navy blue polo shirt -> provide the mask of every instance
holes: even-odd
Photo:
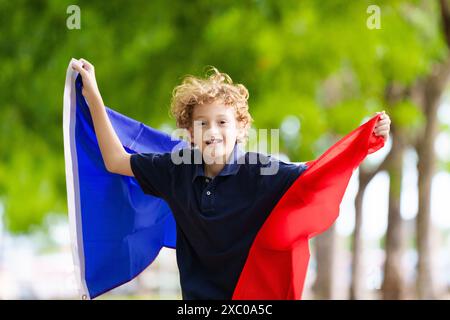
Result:
[[[131,167],[135,177],[144,193],[162,198],[167,202],[173,213],[177,229],[176,254],[183,299],[231,299],[233,292],[245,263],[253,241],[269,214],[286,191],[307,167],[305,164],[286,163],[270,156],[252,152],[244,152],[236,143],[231,157],[219,174],[212,179],[205,176],[201,154],[198,148],[187,148],[175,151],[177,156],[190,158],[190,163],[181,163],[172,161],[173,153],[139,153],[131,155]],[[195,164],[196,156],[202,163]]]

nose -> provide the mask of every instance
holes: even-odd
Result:
[[[207,129],[212,135],[213,133],[216,134],[220,131],[219,130],[218,126],[214,123],[212,123]]]
[[[204,136],[206,139],[206,140],[210,139],[212,140],[216,139],[220,137],[219,129],[215,124],[211,124],[206,130],[204,134]]]

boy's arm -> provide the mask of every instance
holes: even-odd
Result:
[[[106,169],[110,172],[128,176],[134,176],[130,163],[130,154],[125,151],[109,119],[101,96],[97,84],[93,65],[84,59],[81,59],[77,62],[73,62],[71,67],[79,72],[82,77],[83,83],[83,90],[82,92],[88,103],[98,142]]]

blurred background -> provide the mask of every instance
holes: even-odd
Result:
[[[169,115],[171,92],[186,74],[203,75],[206,66],[212,65],[229,74],[235,82],[244,84],[250,91],[250,111],[254,119],[254,128],[281,128],[281,156],[295,162],[303,162],[318,157],[335,142],[379,111],[385,110],[391,117],[391,135],[384,148],[368,157],[353,175],[341,206],[341,214],[334,226],[311,242],[312,253],[304,293],[304,299],[450,299],[450,0],[299,1],[252,0],[242,1],[68,1],[54,0],[0,1],[0,299],[78,299],[69,238],[62,130],[62,104],[66,69],[71,58],[85,58],[95,65],[99,85],[105,104],[121,113],[160,130],[172,130],[175,122]],[[104,295],[98,299],[181,299],[174,249],[163,249],[155,262],[133,281]]]

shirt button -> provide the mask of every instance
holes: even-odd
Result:
[[[212,194],[210,193],[212,192],[208,191],[206,193],[208,196]]]

